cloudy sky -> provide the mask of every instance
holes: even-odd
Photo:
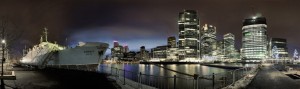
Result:
[[[9,19],[7,20],[15,24],[14,31],[24,31],[18,42],[17,46],[22,47],[25,45],[33,45],[38,43],[43,29],[46,26],[49,30],[49,41],[56,41],[61,44],[66,44],[73,45],[80,41],[97,41],[106,42],[111,44],[115,40],[119,41],[122,44],[128,44],[131,50],[136,50],[143,45],[148,49],[157,46],[167,44],[166,40],[168,36],[178,36],[178,27],[177,23],[178,13],[186,9],[190,9],[197,10],[200,18],[201,27],[204,23],[211,24],[217,27],[217,33],[218,39],[222,39],[223,34],[231,32],[236,36],[236,45],[239,49],[241,45],[241,36],[242,20],[255,15],[261,15],[267,18],[268,28],[267,36],[271,37],[286,38],[288,41],[288,45],[290,53],[296,48],[300,49],[300,43],[299,39],[300,27],[299,23],[300,21],[300,1],[292,0],[0,0],[0,16]],[[66,37],[69,41],[65,41]]]

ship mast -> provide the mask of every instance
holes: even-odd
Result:
[[[45,27],[44,29],[45,41],[48,42],[47,39],[48,32],[46,31],[49,30]]]
[[[43,36],[41,34],[40,43],[44,42],[43,41]]]

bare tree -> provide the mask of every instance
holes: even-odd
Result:
[[[16,23],[15,23],[7,17],[6,16],[2,16],[0,19],[0,36],[1,34],[0,38],[1,40],[5,40],[6,46],[6,50],[9,58],[6,59],[13,58],[15,58],[12,60],[15,60],[22,56],[20,51],[16,51],[18,50],[17,45],[18,47],[18,43],[23,33],[23,30],[18,27]]]

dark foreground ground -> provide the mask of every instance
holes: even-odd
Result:
[[[9,86],[19,89],[115,89],[115,88],[112,82],[107,79],[104,74],[101,74],[93,72],[78,71],[64,70],[51,69],[41,70],[29,70],[22,68],[15,68],[12,70],[16,70],[15,73],[17,77],[17,80],[6,80],[5,83]],[[12,88],[6,87],[7,89],[11,89]]]

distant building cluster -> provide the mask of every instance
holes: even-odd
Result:
[[[159,46],[151,49],[151,52],[147,51],[144,46],[141,47],[139,52],[129,52],[128,46],[122,46],[117,43],[119,42],[114,42],[114,47],[110,50],[112,50],[112,57],[114,57],[125,60],[129,60],[164,61],[195,61],[209,58],[224,59],[242,59],[243,61],[250,62],[261,61],[261,59],[273,58],[274,59],[283,59],[288,57],[287,43],[286,39],[280,38],[270,38],[268,41],[267,29],[267,25],[266,18],[262,17],[254,17],[248,18],[243,21],[242,34],[242,45],[241,49],[237,50],[235,46],[235,35],[231,33],[227,33],[223,35],[223,39],[219,40],[217,38],[217,31],[216,26],[205,24],[200,28],[200,20],[195,10],[185,10],[179,13],[178,22],[178,43],[175,36],[167,37],[167,45]]]

